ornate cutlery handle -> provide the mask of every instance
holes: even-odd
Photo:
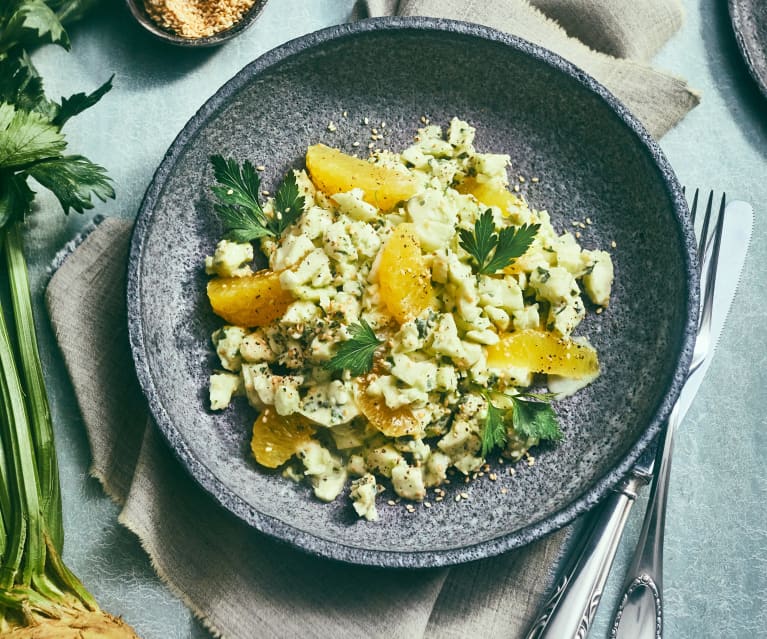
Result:
[[[618,490],[610,495],[598,510],[582,549],[559,582],[552,597],[548,600],[527,634],[527,639],[585,639],[594,617],[630,511],[640,487],[647,483],[649,477],[642,474],[634,474],[627,479]]]
[[[679,421],[678,403],[673,409],[663,440],[659,445],[655,462],[657,473],[650,495],[643,526],[634,556],[623,587],[623,594],[616,611],[610,635],[611,639],[661,639],[663,627],[662,573],[665,518],[673,445],[673,435]]]

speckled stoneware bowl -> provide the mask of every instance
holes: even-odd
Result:
[[[679,392],[691,355],[697,305],[696,269],[692,235],[680,186],[658,147],[620,103],[587,75],[548,51],[484,27],[440,20],[387,18],[331,28],[285,44],[250,64],[218,91],[180,133],[156,173],[143,201],[132,240],[128,292],[130,335],[138,376],[160,429],[188,471],[222,505],[260,531],[318,555],[361,564],[408,567],[454,564],[497,554],[529,542],[565,524],[594,505],[618,481],[659,430]],[[559,232],[572,229],[571,220],[591,219],[580,240],[585,247],[611,249],[617,276],[610,306],[601,316],[591,313],[578,332],[588,335],[599,352],[604,373],[593,385],[557,405],[567,438],[560,445],[537,448],[535,465],[519,464],[513,477],[500,465],[495,483],[485,476],[469,484],[452,482],[445,500],[409,514],[402,505],[388,506],[386,493],[379,500],[379,522],[359,521],[345,496],[328,505],[315,500],[309,488],[257,467],[248,448],[254,412],[243,400],[221,413],[210,412],[207,399],[207,376],[217,364],[209,336],[221,322],[212,314],[205,293],[204,255],[211,254],[223,231],[211,207],[209,155],[220,153],[266,165],[264,188],[273,190],[289,168],[302,166],[306,147],[319,141],[352,152],[355,140],[366,146],[372,126],[385,120],[388,134],[382,146],[403,149],[412,139],[423,115],[442,125],[457,115],[477,126],[477,149],[511,154],[513,175],[539,176],[540,183],[525,182],[522,191],[535,208],[548,209]],[[468,492],[469,498],[455,503],[456,490]]]
[[[739,48],[749,70],[763,95],[767,98],[767,0],[729,0],[728,7],[731,20]]]
[[[154,22],[145,9],[144,0],[125,0],[128,10],[139,25],[156,38],[173,45],[189,48],[201,48],[218,46],[241,34],[254,24],[268,0],[255,0],[253,6],[231,27],[209,36],[194,38],[184,37],[164,29]]]

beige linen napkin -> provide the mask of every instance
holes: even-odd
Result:
[[[449,569],[418,571],[385,571],[344,565],[311,557],[261,536],[223,510],[189,478],[148,419],[146,406],[133,371],[126,326],[125,279],[131,223],[108,218],[64,261],[51,280],[46,296],[51,322],[70,375],[90,441],[93,457],[92,472],[123,507],[119,520],[139,537],[159,575],[215,634],[234,639],[302,636],[341,639],[367,637],[448,639],[473,636],[522,637],[552,580],[573,526],[531,545],[503,556]],[[489,2],[421,0],[401,3],[368,0],[367,11],[396,10],[483,22],[555,48],[594,74],[624,100],[656,135],[662,134],[698,102],[683,82],[652,70],[647,66],[596,52],[574,39],[529,4],[516,0]],[[674,0],[635,3],[627,0],[539,0],[535,3],[594,49],[648,59],[678,27],[682,17]]]
[[[482,24],[518,36],[552,50],[584,70],[605,86],[623,102],[654,136],[661,137],[699,103],[699,95],[682,79],[651,68],[646,63],[681,26],[683,14],[679,0],[453,0],[361,0],[358,4],[359,15],[371,17],[387,15],[424,16],[455,19]]]

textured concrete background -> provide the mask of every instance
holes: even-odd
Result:
[[[729,197],[752,202],[756,217],[754,236],[733,311],[706,380],[679,433],[675,455],[666,544],[667,637],[757,637],[767,628],[767,473],[763,460],[767,442],[764,402],[767,397],[767,341],[761,328],[767,319],[767,241],[767,102],[759,94],[737,52],[725,5],[717,0],[685,0],[687,23],[656,59],[656,65],[685,77],[703,93],[703,102],[661,144],[684,185],[725,190]],[[255,26],[243,36],[214,51],[182,51],[157,44],[136,27],[119,1],[115,0],[71,31],[75,57],[47,47],[34,57],[46,80],[49,93],[56,96],[94,88],[115,72],[115,89],[96,107],[67,125],[71,148],[106,166],[118,187],[118,200],[99,206],[88,216],[61,216],[52,197],[41,195],[42,210],[31,218],[28,246],[44,363],[49,381],[61,463],[67,538],[64,557],[108,611],[125,616],[145,639],[205,639],[209,636],[178,599],[159,582],[136,539],[116,522],[117,509],[88,475],[89,451],[75,401],[49,328],[42,301],[47,265],[55,254],[96,213],[132,218],[153,172],[177,132],[208,96],[247,62],[280,43],[305,33],[349,19],[354,0],[272,0]],[[617,589],[640,527],[643,503],[636,507],[592,636],[605,637]]]

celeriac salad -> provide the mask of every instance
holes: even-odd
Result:
[[[557,234],[546,211],[537,211],[508,187],[509,155],[476,152],[473,127],[454,118],[444,132],[433,124],[420,129],[413,145],[399,153],[381,152],[368,162],[318,144],[307,151],[307,169],[292,173],[274,197],[259,205],[257,176],[251,165],[215,158],[217,208],[228,230],[204,264],[212,278],[207,291],[214,311],[227,322],[212,335],[222,370],[210,376],[210,408],[224,410],[235,395],[243,395],[258,412],[251,445],[257,462],[298,481],[309,480],[318,499],[332,502],[351,480],[350,495],[355,512],[369,520],[377,519],[376,498],[385,479],[399,498],[422,502],[428,489],[444,485],[449,471],[469,475],[480,471],[494,452],[516,462],[542,440],[563,437],[550,401],[554,393],[573,393],[599,375],[597,354],[586,338],[572,335],[586,314],[585,295],[598,311],[608,305],[613,277],[612,261],[607,251],[582,249],[572,232]],[[550,393],[530,392],[535,375],[544,375]],[[267,257],[268,268],[253,272],[256,247]]]

